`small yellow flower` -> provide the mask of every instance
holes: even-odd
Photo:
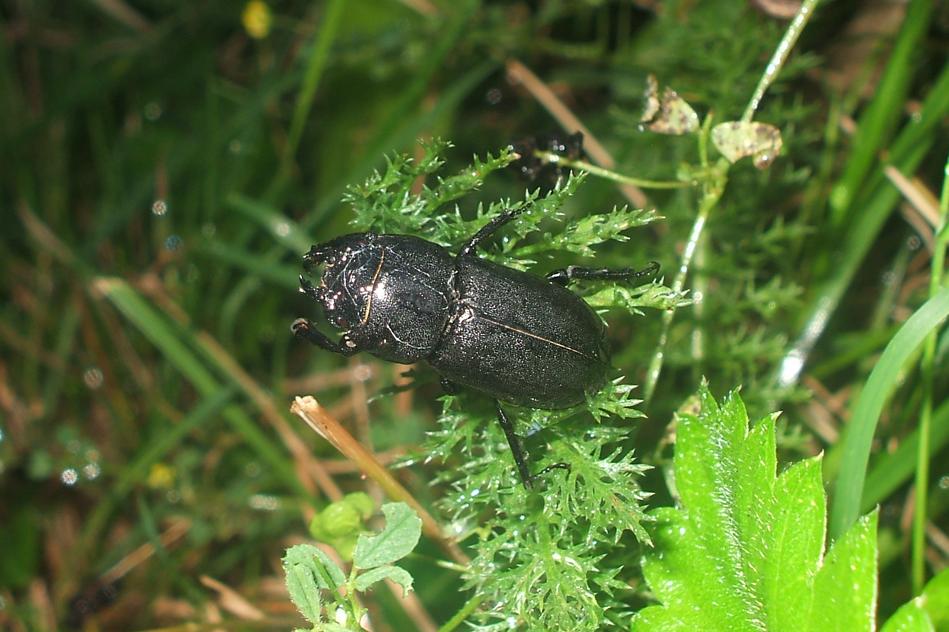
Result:
[[[168,489],[173,485],[175,477],[175,471],[173,467],[160,463],[156,463],[151,466],[147,479],[147,485],[153,489]]]
[[[269,6],[261,0],[252,0],[247,2],[242,13],[241,19],[245,30],[252,38],[259,39],[265,38],[269,33],[272,22],[272,16]]]

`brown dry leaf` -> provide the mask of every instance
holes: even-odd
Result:
[[[229,586],[215,579],[205,575],[201,575],[200,581],[203,585],[217,592],[219,596],[219,603],[221,608],[242,619],[255,620],[261,620],[266,618],[264,613],[246,599],[235,590]]]

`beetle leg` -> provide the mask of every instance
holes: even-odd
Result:
[[[577,266],[571,266],[553,271],[546,275],[546,279],[563,286],[568,286],[572,281],[595,280],[620,281],[627,282],[643,280],[655,277],[660,267],[658,262],[653,261],[639,271],[631,268],[613,269],[596,269]]]
[[[323,293],[322,289],[315,286],[301,274],[299,277],[300,290],[302,293],[318,302],[322,302],[323,298]]]
[[[459,257],[468,256],[472,254],[481,242],[489,237],[507,223],[525,211],[528,207],[521,207],[521,208],[509,210],[502,213],[492,219],[474,234],[462,248],[459,252]]]
[[[527,464],[526,455],[512,424],[501,406],[500,402],[496,400],[497,417],[504,432],[513,455],[520,479],[526,490],[532,489],[534,481],[555,469],[570,469],[569,464],[562,462],[553,464],[544,468],[536,474],[531,474]]]
[[[522,483],[525,489],[531,490],[532,485],[532,477],[528,468],[524,452],[519,439],[514,430],[513,425],[501,406],[500,402],[496,401],[497,414],[498,420],[504,432],[513,455],[516,466]]]
[[[458,393],[458,389],[455,383],[451,382],[446,377],[440,377],[440,384],[444,392],[448,395],[454,395]]]
[[[318,330],[307,320],[303,318],[298,318],[291,325],[291,331],[293,335],[299,338],[305,339],[314,345],[326,350],[346,356],[352,355],[358,351],[357,347],[345,334],[340,342],[334,342]]]
[[[559,462],[550,465],[544,468],[540,471],[535,474],[531,475],[531,479],[534,480],[539,478],[545,475],[551,471],[555,469],[560,469],[569,470],[571,469],[569,464],[565,462]]]

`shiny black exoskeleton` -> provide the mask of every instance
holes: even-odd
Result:
[[[478,244],[516,216],[519,210],[498,215],[466,242],[457,255],[434,243],[409,235],[362,233],[346,235],[312,247],[304,257],[304,268],[309,274],[319,263],[324,266],[319,287],[300,276],[301,291],[321,304],[331,325],[345,331],[338,343],[331,340],[302,318],[293,322],[292,333],[324,349],[348,356],[363,350],[388,361],[406,364],[424,360],[442,375],[444,382],[472,387],[498,400],[535,408],[563,408],[579,404],[604,385],[609,367],[609,355],[601,320],[586,303],[564,286],[575,280],[592,279],[625,280],[654,275],[659,266],[654,263],[643,270],[597,270],[571,266],[553,272],[542,278],[479,258],[475,251]],[[528,488],[533,480],[512,425],[498,402],[497,413],[513,453],[522,482]]]

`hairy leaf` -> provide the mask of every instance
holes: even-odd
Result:
[[[643,559],[644,576],[661,604],[640,610],[633,622],[634,630],[841,630],[873,630],[876,595],[876,513],[866,516],[823,556],[826,524],[826,501],[821,478],[819,457],[802,461],[776,476],[774,415],[764,418],[751,428],[741,398],[733,392],[720,407],[704,385],[700,392],[701,410],[698,415],[684,414],[679,417],[674,465],[679,507],[656,510],[655,547]]]
[[[320,589],[335,590],[346,582],[345,577],[341,569],[319,548],[310,544],[301,544],[288,548],[283,559],[287,587],[292,601],[306,618],[316,625],[321,619],[321,610]]]
[[[386,525],[382,532],[374,536],[360,535],[353,556],[354,565],[359,568],[367,569],[391,563],[403,557],[413,550],[417,544],[421,533],[421,520],[409,506],[401,502],[383,504],[382,509],[386,519]]]
[[[403,597],[412,589],[413,579],[409,573],[403,569],[395,566],[387,565],[383,565],[369,570],[357,576],[355,580],[355,585],[358,590],[363,591],[367,590],[373,584],[384,579],[389,579],[397,583],[403,588]]]

